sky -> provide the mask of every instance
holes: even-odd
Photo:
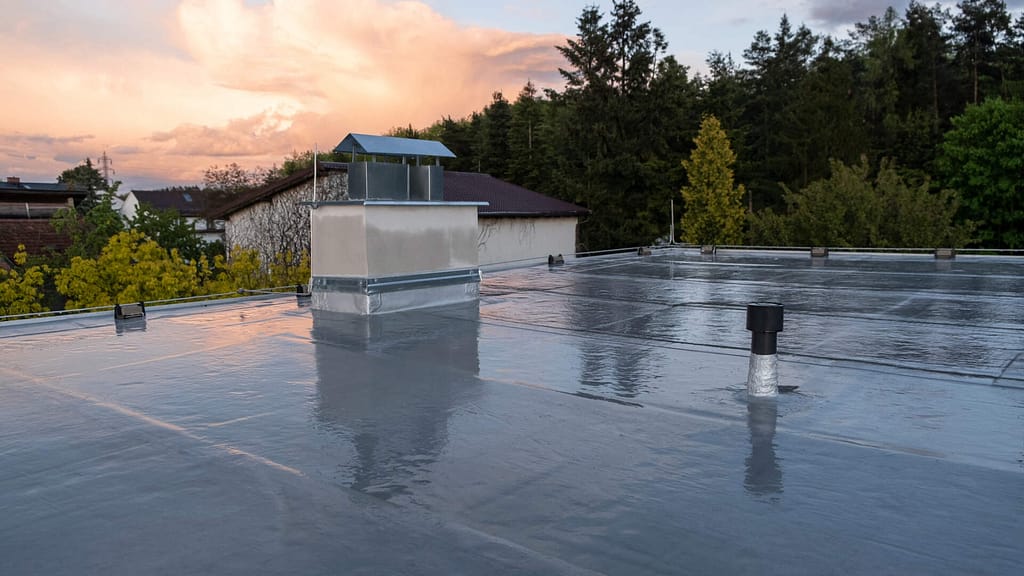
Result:
[[[123,181],[121,191],[201,183],[204,169],[236,163],[248,169],[273,166],[295,151],[331,149],[350,132],[381,133],[398,126],[425,127],[443,117],[462,118],[486,105],[497,90],[512,101],[528,79],[542,87],[562,88],[557,69],[564,63],[555,47],[576,33],[576,19],[588,3],[610,11],[612,0],[344,0],[0,0],[0,167],[4,176],[19,176],[23,181],[54,182],[61,171],[105,154],[112,160],[113,179]],[[882,13],[889,2],[882,0],[637,0],[645,18],[665,33],[671,53],[697,73],[711,50],[731,53],[738,63],[757,30],[775,31],[782,14],[818,33],[841,33],[850,24]],[[893,2],[901,12],[906,1]]]

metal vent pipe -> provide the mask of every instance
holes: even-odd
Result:
[[[774,397],[778,395],[777,352],[777,333],[783,330],[784,306],[778,303],[752,303],[747,305],[747,329],[752,332],[751,351],[747,383],[748,396],[756,397]]]

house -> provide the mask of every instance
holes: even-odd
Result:
[[[19,244],[23,244],[29,254],[37,254],[49,250],[61,250],[69,246],[71,242],[67,236],[56,232],[51,224],[50,219],[58,210],[79,205],[88,195],[88,189],[61,183],[22,182],[19,177],[9,177],[0,184],[0,254],[10,256],[16,251]]]
[[[590,212],[576,205],[541,194],[486,174],[445,171],[445,200],[483,202],[488,204],[478,208],[479,236],[478,245],[481,265],[503,264],[561,254],[571,258],[576,252],[578,222]]]
[[[126,220],[134,219],[141,205],[145,204],[157,210],[167,210],[172,209],[192,225],[199,236],[206,242],[222,241],[224,234],[224,222],[211,216],[217,201],[217,196],[215,192],[194,187],[178,187],[156,190],[132,190],[125,199],[119,211]]]
[[[478,211],[479,220],[478,247],[480,265],[495,265],[532,259],[546,259],[549,254],[561,254],[570,257],[576,252],[576,232],[578,221],[590,212],[573,204],[552,198],[484,174],[443,171],[443,201],[486,202]],[[258,248],[265,259],[286,251],[298,252],[309,247],[309,208],[299,202],[348,200],[363,197],[357,192],[349,194],[349,162],[320,162],[317,166],[315,199],[314,194],[314,171],[311,167],[237,198],[217,211],[217,217],[225,221],[225,241],[227,245]]]
[[[279,254],[297,254],[310,249],[310,229],[309,208],[298,204],[303,201],[320,200],[339,200],[347,198],[347,163],[319,163],[314,195],[314,171],[312,167],[295,173],[228,201],[215,212],[214,217],[225,222],[224,242],[229,251],[236,246],[258,250],[264,262],[272,261]]]

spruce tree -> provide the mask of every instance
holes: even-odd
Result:
[[[692,152],[689,160],[684,160],[683,165],[687,173],[689,184],[681,189],[686,206],[681,224],[683,239],[687,242],[697,244],[739,244],[742,239],[742,227],[745,217],[742,201],[745,191],[742,185],[734,187],[732,166],[736,158],[726,134],[717,118],[708,115],[703,121],[699,132],[694,141],[696,147]]]

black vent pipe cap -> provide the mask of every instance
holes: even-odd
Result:
[[[784,307],[781,303],[760,302],[747,304],[747,320],[746,325],[748,330],[757,333],[773,333],[783,331],[783,325]]]

